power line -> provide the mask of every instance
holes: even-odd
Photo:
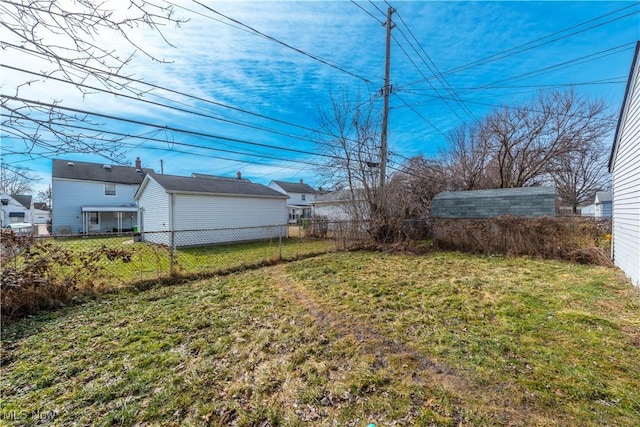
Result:
[[[361,6],[354,0],[350,0],[354,5],[363,11],[374,19],[379,23],[382,25],[385,25],[384,21],[381,20],[374,15],[372,13],[365,9]]]
[[[536,43],[601,19],[636,6],[640,5],[640,1],[632,4],[602,15],[544,36],[485,57],[443,72],[443,76],[455,73],[478,66],[483,65],[540,47],[602,26],[610,24],[617,21],[640,13],[640,11],[635,11],[615,18],[560,37],[555,38],[542,43],[534,44]],[[405,87],[411,85],[422,82],[418,80],[405,85]]]
[[[497,80],[488,84],[486,87],[491,88],[493,84],[508,82],[506,81],[520,80],[527,76],[545,74],[555,69],[569,67],[581,64],[626,51],[634,48],[636,42],[631,42],[611,48],[602,50],[591,54],[576,58],[556,64],[508,78]]]
[[[414,113],[428,124],[435,130],[439,133],[447,139],[447,135],[443,132],[430,121],[421,114],[414,108],[410,105],[396,93],[394,93],[394,96],[400,100],[405,106],[411,109]]]
[[[582,33],[636,14],[640,13],[640,11],[636,11],[590,27],[550,40],[543,43],[532,46],[525,49],[517,50],[523,47],[533,44],[537,42],[576,28],[595,21],[640,4],[640,2],[633,4],[603,15],[551,34],[497,53],[457,68],[445,72],[445,74],[449,74],[473,67],[477,65],[482,65],[536,48]],[[508,52],[514,52],[507,55]]]
[[[427,63],[420,53],[400,28],[398,28],[400,33],[409,44],[422,62],[437,79],[444,89],[447,92],[451,95],[453,99],[465,112],[472,120],[477,121],[477,120],[469,108],[465,106],[461,99],[446,79],[439,70],[424,48],[419,42],[400,14],[398,16],[403,25],[407,29],[430,63]],[[426,77],[423,73],[418,70],[432,88],[435,88]],[[408,55],[405,50],[401,48],[407,57]],[[417,67],[411,58],[408,59]],[[396,40],[398,44],[400,43]]]
[[[446,98],[441,95],[438,90],[430,81],[424,74],[420,68],[413,60],[404,48],[397,40],[394,35],[393,38],[396,42],[398,46],[405,55],[416,69],[423,77],[423,80],[420,82],[425,81],[437,94],[438,92],[439,97],[445,104],[462,122],[466,122],[451,105],[447,102]]]
[[[363,77],[334,64],[323,58],[305,51],[299,48],[295,47],[272,36],[266,34],[252,27],[226,15],[208,6],[203,4],[196,0],[192,0],[197,4],[206,9],[231,21],[251,31],[251,32],[276,43],[328,66],[359,79],[369,84],[373,82]]]
[[[56,57],[55,59],[61,62],[67,63],[72,67],[89,72],[99,73],[106,76],[121,79],[129,83],[135,83],[182,96],[216,106],[246,114],[263,119],[305,130],[313,133],[317,132],[322,133],[315,129],[273,117],[208,99],[169,88],[156,84],[147,82],[127,76],[125,76],[108,71],[99,69],[83,64],[79,64],[67,59]],[[48,56],[40,52],[2,41],[0,41],[0,44],[19,50],[24,51],[36,56],[50,59]]]
[[[44,107],[52,109],[57,109],[87,115],[93,116],[134,124],[152,127],[157,129],[171,131],[195,136],[199,136],[250,145],[291,152],[316,156],[322,156],[332,158],[338,158],[335,156],[325,155],[303,150],[248,141],[236,138],[233,138],[220,135],[215,135],[186,129],[182,129],[170,126],[154,124],[138,120],[131,119],[69,107],[64,107],[58,104],[47,103],[4,94],[0,94],[0,98],[4,98],[8,100],[18,101],[27,104]]]
[[[315,142],[314,140],[301,136],[291,134],[284,132],[244,123],[232,120],[214,116],[165,104],[134,96],[116,92],[97,87],[71,81],[49,75],[43,73],[39,73],[16,67],[4,64],[0,64],[1,67],[53,80],[83,88],[98,91],[112,95],[150,104],[156,106],[190,114],[205,118],[211,119],[240,126],[272,133],[279,135],[310,142]],[[171,100],[172,102],[181,103]]]

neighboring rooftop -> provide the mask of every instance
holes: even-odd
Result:
[[[213,179],[209,176],[205,178],[190,177],[167,175],[150,174],[150,177],[160,184],[167,192],[221,195],[247,196],[277,198],[287,198],[289,197],[268,187],[242,179],[225,178],[221,179]]]
[[[153,169],[137,169],[136,167],[112,165],[104,164],[53,159],[52,178],[116,183],[125,184],[140,184],[146,173],[152,173]]]
[[[11,195],[11,197],[27,209],[30,209],[32,200],[32,196],[30,195]]]
[[[278,181],[274,180],[273,182],[279,186],[288,193],[313,194],[317,193],[315,189],[309,185],[304,183],[302,178],[299,183],[295,183],[283,181]]]
[[[192,173],[192,177],[197,178],[212,179],[228,181],[235,181],[239,180],[247,182],[251,181],[245,178],[242,178],[241,173],[242,172],[238,172],[236,178],[228,177],[217,176],[213,175],[197,173]]]
[[[610,191],[597,191],[596,194],[595,199],[595,203],[612,202],[612,192]]]

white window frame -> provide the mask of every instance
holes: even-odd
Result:
[[[114,183],[105,183],[104,186],[104,196],[107,197],[116,197],[117,193],[117,185]],[[109,194],[111,193],[110,189],[112,189],[113,194]]]

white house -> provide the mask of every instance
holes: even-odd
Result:
[[[594,204],[594,216],[598,218],[608,218],[612,216],[612,195],[610,191],[597,191],[596,194]]]
[[[33,207],[32,224],[48,224],[51,219],[51,208],[47,207],[46,203],[40,202],[34,202]]]
[[[0,218],[1,226],[4,227],[12,223],[33,223],[33,211],[32,196],[28,195],[18,195],[0,194]]]
[[[637,42],[634,56],[609,160],[609,171],[612,175],[612,256],[614,263],[624,271],[634,285],[640,286],[640,56],[640,42]]]
[[[595,204],[591,204],[580,208],[581,216],[584,216],[595,217],[596,209]]]
[[[193,246],[227,242],[258,240],[286,236],[285,220],[287,196],[265,186],[242,179],[219,177],[200,175],[188,177],[152,174],[147,174],[135,195],[138,206],[138,226],[144,241],[161,244],[179,246]]]
[[[312,213],[314,218],[323,218],[332,221],[365,220],[369,219],[368,217],[365,197],[363,191],[357,189],[352,192],[348,190],[340,190],[328,193],[317,195],[315,202],[312,203],[313,209]]]
[[[141,161],[137,157],[135,167],[121,166],[54,159],[52,175],[52,230],[54,234],[70,234],[132,231],[137,222],[137,209],[134,199],[135,193],[143,179],[145,174],[153,170],[141,169]]]
[[[290,197],[287,204],[287,219],[288,223],[299,223],[304,219],[310,219],[312,215],[312,204],[315,200],[317,191],[314,188],[304,183],[301,178],[299,183],[295,183],[283,181],[270,181],[268,187]]]

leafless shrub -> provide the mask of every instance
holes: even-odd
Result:
[[[503,216],[498,218],[482,219],[434,219],[434,238],[437,248],[453,249],[477,253],[491,254],[522,255],[547,258],[571,260],[571,261],[609,266],[612,264],[606,248],[609,243],[611,225],[610,221],[597,222],[591,219],[569,218],[524,218],[509,216]]]
[[[58,306],[70,300],[78,294],[91,292],[98,272],[104,268],[101,264],[101,260],[131,262],[131,251],[124,249],[109,248],[105,246],[88,251],[80,252],[62,248],[49,241],[38,242],[32,239],[14,238],[2,232],[3,256],[6,252],[14,254],[11,258],[3,258],[0,294],[0,309],[3,320],[24,316],[45,308]]]

